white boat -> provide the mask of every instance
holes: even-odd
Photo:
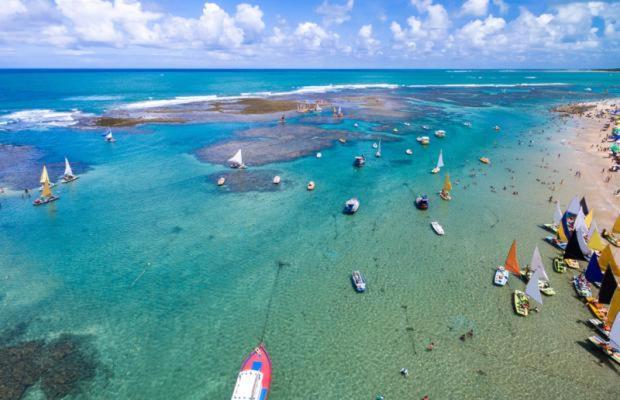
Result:
[[[354,123],[354,127],[357,127],[355,128],[359,127],[359,124],[358,123]]]
[[[241,169],[246,167],[244,163],[243,162],[241,149],[239,149],[235,154],[234,156],[229,159],[228,158],[228,163],[231,168],[237,168]]]
[[[439,138],[441,138],[445,137],[446,133],[445,130],[439,130],[435,131],[435,136]]]
[[[469,128],[473,127],[472,126],[472,123],[468,121],[464,122],[463,121],[463,125]]]
[[[310,191],[314,190],[315,188],[315,183],[314,181],[310,181],[307,185],[307,190]]]
[[[497,125],[494,127],[495,131],[500,131],[501,127],[500,129],[499,125]]]
[[[435,168],[431,171],[434,174],[436,174],[440,172],[440,170],[444,165],[442,153],[442,150],[440,150],[440,151],[437,164]]]
[[[116,141],[116,140],[113,136],[112,132],[109,128],[105,137],[105,141],[111,143]]]
[[[226,180],[225,177],[220,177],[217,182],[218,187],[219,186],[223,186],[224,185]]]
[[[376,142],[372,144],[372,148],[377,149],[378,148],[378,144]]]
[[[430,223],[432,228],[438,236],[439,234],[440,236],[445,234],[443,227],[436,221],[433,221]]]
[[[393,128],[393,132],[396,133],[400,132],[399,131],[398,128]]]
[[[412,155],[413,153],[412,149],[406,149],[405,153],[408,155]]]
[[[353,284],[357,292],[364,292],[366,289],[366,280],[362,273],[359,271],[352,271],[351,278]]]
[[[354,214],[359,208],[359,204],[360,206],[359,200],[356,198],[351,198],[345,202],[344,211],[344,213],[349,214]]]
[[[427,125],[422,125],[421,127],[423,128],[421,129],[428,130],[431,128]]]
[[[412,125],[408,122],[407,122],[402,123],[406,126],[409,126]]]
[[[63,177],[61,181],[63,183],[68,183],[77,180],[79,177],[75,175],[74,174],[67,158],[65,156],[65,169]]]
[[[273,183],[276,184],[280,184],[281,180],[281,177],[277,175],[273,178]]]
[[[508,280],[509,274],[505,269],[503,266],[498,266],[494,277],[494,284],[498,286],[504,286],[506,285]]]
[[[322,157],[322,153],[321,152],[317,152],[316,154],[316,158],[321,158]]]
[[[430,138],[427,136],[420,136],[419,138],[418,136],[416,140],[421,144],[424,145],[426,145],[430,143]]]
[[[375,157],[380,158],[382,154],[381,153],[381,139],[380,139],[377,149],[376,154],[375,152]]]

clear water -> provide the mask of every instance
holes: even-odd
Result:
[[[34,207],[18,196],[0,198],[0,328],[29,321],[26,339],[52,338],[67,333],[91,336],[100,357],[97,378],[71,397],[79,399],[229,399],[241,360],[262,338],[272,356],[274,371],[271,399],[369,399],[382,392],[386,399],[420,398],[426,394],[435,399],[499,399],[538,397],[599,399],[620,396],[617,369],[601,360],[584,341],[592,333],[582,322],[590,314],[574,296],[569,275],[551,273],[553,250],[540,240],[547,234],[535,226],[552,218],[548,190],[534,179],[560,179],[571,174],[538,169],[541,158],[560,151],[559,141],[566,133],[549,121],[548,107],[561,102],[597,98],[620,91],[617,74],[535,71],[203,71],[0,71],[0,115],[35,109],[97,113],[130,102],[193,95],[231,95],[263,91],[288,91],[312,85],[378,83],[405,85],[563,83],[568,85],[546,88],[543,96],[522,87],[524,96],[507,103],[498,88],[483,89],[497,94],[501,103],[471,108],[437,100],[449,117],[436,121],[430,116],[410,122],[415,127],[427,122],[434,129],[446,129],[448,136],[423,149],[415,143],[415,134],[403,135],[403,142],[383,143],[383,156],[357,171],[350,166],[353,155],[372,152],[369,141],[325,150],[321,160],[310,157],[263,167],[278,170],[285,181],[278,192],[224,193],[205,177],[224,168],[199,162],[192,151],[233,134],[239,124],[198,124],[147,126],[115,133],[119,142],[108,146],[99,135],[65,127],[34,126],[30,129],[0,131],[0,144],[28,144],[40,148],[47,163],[61,162],[64,155],[91,167],[77,182],[59,188],[61,200],[46,207]],[[546,300],[541,312],[526,319],[513,315],[510,289],[492,287],[493,269],[504,260],[512,239],[518,240],[521,263],[527,263],[536,244],[540,247],[558,295]],[[434,193],[441,187],[443,176],[430,174],[440,148],[455,186],[452,202],[441,202]],[[358,268],[367,275],[369,291],[359,295],[352,289],[348,274]],[[353,196],[360,198],[360,211],[353,217],[340,214],[344,201]],[[420,193],[429,193],[432,207],[426,212],[416,211],[412,200]],[[565,201],[580,190],[568,176],[560,194]],[[428,223],[438,219],[448,233],[441,238],[434,235]],[[462,342],[458,337],[473,328],[475,338]],[[492,158],[492,166],[484,166],[476,160],[483,155]],[[318,182],[314,193],[304,190],[309,179]],[[407,380],[397,373],[404,366],[411,372]],[[405,96],[423,89],[397,89]],[[431,353],[424,349],[431,340],[437,345]],[[461,88],[477,96],[481,88]],[[403,152],[408,146],[415,150],[410,159]],[[464,118],[473,122],[472,129],[461,125]],[[499,135],[491,129],[496,123],[503,127]],[[511,288],[523,288],[522,282],[511,281]],[[40,398],[36,388],[26,397]],[[562,172],[570,165],[556,164]]]

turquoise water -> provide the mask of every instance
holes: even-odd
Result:
[[[539,396],[602,399],[620,395],[617,370],[581,344],[592,332],[580,322],[590,315],[573,294],[568,276],[552,273],[549,259],[555,252],[540,240],[547,234],[535,225],[552,219],[553,205],[546,202],[550,192],[534,179],[566,179],[558,196],[565,201],[580,191],[562,163],[558,174],[537,167],[542,157],[559,152],[563,134],[549,119],[549,106],[569,101],[596,99],[620,92],[620,80],[613,74],[539,71],[31,71],[0,71],[0,119],[25,110],[96,113],[136,101],[207,95],[229,96],[258,92],[287,92],[310,86],[356,84],[434,85],[467,84],[448,97],[420,87],[394,89],[394,95],[422,98],[443,110],[440,116],[427,115],[410,121],[413,128],[397,142],[383,144],[383,156],[357,171],[350,166],[353,155],[372,152],[369,142],[361,141],[324,150],[322,160],[310,157],[258,167],[278,171],[285,181],[279,191],[232,193],[221,190],[205,177],[225,168],[198,161],[192,154],[197,148],[226,138],[250,124],[224,123],[144,126],[115,132],[119,142],[108,146],[98,134],[35,118],[16,126],[9,122],[0,133],[0,143],[37,146],[47,163],[61,163],[64,155],[89,167],[77,182],[59,187],[61,201],[36,209],[18,196],[0,196],[0,251],[2,255],[0,289],[0,329],[29,322],[24,339],[52,339],[64,333],[89,336],[97,351],[98,375],[69,397],[79,399],[229,399],[241,361],[262,338],[271,354],[274,370],[271,399],[370,399],[382,392],[386,399],[420,398],[426,394],[435,399],[502,399]],[[546,299],[542,312],[524,320],[513,314],[510,289],[492,287],[492,275],[515,237],[519,244],[520,262],[527,263],[535,245],[539,245],[558,296]],[[443,176],[430,174],[440,148],[454,184],[453,202],[441,202],[434,193],[441,187]],[[414,142],[422,123],[446,130],[449,136],[423,149]],[[358,268],[367,275],[369,291],[361,295],[353,291],[348,274]],[[344,201],[353,196],[360,198],[360,211],[353,217],[340,214]],[[412,201],[420,192],[432,196],[428,212],[416,211]],[[439,220],[447,232],[444,238],[433,235],[429,221]],[[526,83],[563,85],[507,87],[490,86]],[[462,342],[458,336],[474,328],[475,338]],[[494,162],[487,168],[476,160],[484,154]],[[318,182],[314,193],[304,190],[309,179]],[[410,377],[404,380],[397,371],[409,367]],[[407,129],[395,120],[376,121]],[[424,349],[431,340],[437,344],[433,353]],[[36,387],[25,398],[40,398]],[[414,148],[413,158],[403,154],[406,147]],[[371,89],[356,89],[352,93],[373,93]],[[410,113],[421,104],[412,100]],[[472,129],[460,124],[472,120]],[[512,288],[524,287],[513,279]]]

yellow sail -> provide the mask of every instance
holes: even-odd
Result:
[[[620,215],[619,215],[616,220],[614,224],[613,229],[612,228],[613,233],[620,233]]]
[[[600,251],[604,251],[605,245],[599,233],[595,230],[591,237],[587,243],[588,247],[594,250]]]
[[[45,165],[44,164],[43,169],[40,178],[40,183],[42,184],[46,181],[50,182],[49,181],[49,178],[47,170]]]
[[[593,218],[593,210],[590,210],[586,217],[585,218],[585,223],[588,228],[590,228]]]
[[[450,182],[449,174],[446,174],[446,176],[443,187],[443,191],[448,192],[450,192],[452,189],[451,180]]]
[[[608,309],[607,319],[607,323],[610,327],[611,326],[615,320],[616,316],[620,310],[620,289],[616,288]]]
[[[602,251],[599,260],[599,266],[604,273],[609,265],[612,267],[612,271],[617,275],[620,275],[620,271],[613,255],[610,245],[608,244]]]
[[[51,197],[52,195],[51,189],[50,188],[50,184],[49,180],[47,180],[43,182],[43,188],[41,194],[42,197]]]
[[[568,240],[565,234],[562,223],[560,223],[558,227],[557,235],[559,240],[562,242],[567,242]]]

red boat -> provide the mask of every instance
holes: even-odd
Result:
[[[241,367],[232,396],[231,400],[266,400],[268,396],[271,382],[271,377],[272,371],[271,360],[268,353],[265,349],[262,343],[246,358]]]

